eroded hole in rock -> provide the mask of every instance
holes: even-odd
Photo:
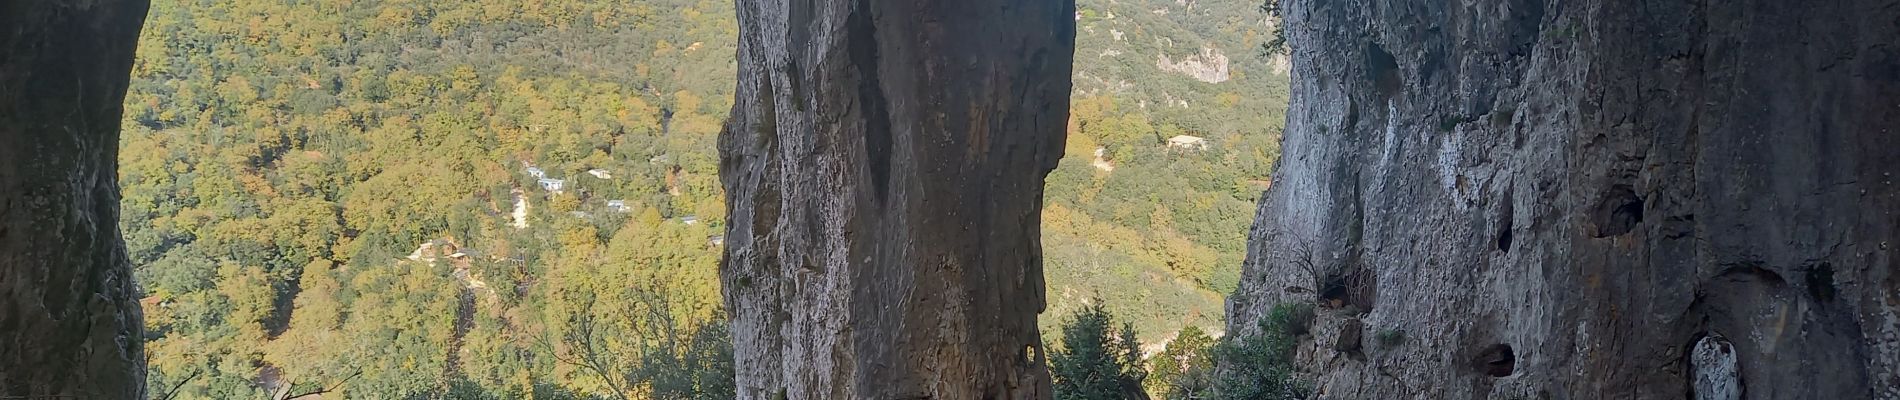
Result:
[[[1643,199],[1634,192],[1633,188],[1628,185],[1614,185],[1606,190],[1599,197],[1595,206],[1591,211],[1591,220],[1595,228],[1592,237],[1601,238],[1625,234],[1630,232],[1642,222],[1644,211]]]
[[[1512,194],[1507,192],[1504,198],[1497,218],[1499,222],[1499,226],[1496,236],[1496,244],[1499,251],[1509,252],[1513,243],[1514,217],[1514,200]]]
[[[1515,354],[1511,346],[1507,344],[1495,344],[1481,351],[1474,361],[1474,365],[1482,372],[1493,377],[1506,377],[1513,374],[1515,367]]]
[[[1511,225],[1510,221],[1505,221],[1505,227],[1500,230],[1498,241],[1498,250],[1508,252],[1511,247],[1513,238],[1510,225]]]
[[[1364,65],[1368,80],[1372,82],[1380,94],[1388,98],[1397,94],[1400,88],[1399,70],[1394,56],[1375,43],[1369,42],[1366,44]]]
[[[1747,261],[1739,263],[1724,265],[1722,271],[1715,277],[1722,279],[1736,281],[1755,281],[1773,288],[1783,287],[1788,283],[1781,274],[1766,268],[1758,261]]]
[[[1319,280],[1318,301],[1320,306],[1334,309],[1349,308],[1361,314],[1370,312],[1376,300],[1376,286],[1374,276],[1368,267],[1361,264],[1328,273]]]
[[[1347,284],[1345,283],[1343,275],[1331,275],[1322,280],[1319,292],[1319,304],[1328,308],[1340,308],[1347,304]]]
[[[1345,131],[1350,131],[1354,129],[1360,118],[1357,105],[1349,99],[1347,101],[1346,113],[1343,119],[1341,129]]]
[[[1499,251],[1509,252],[1511,248],[1513,240],[1512,233],[1512,221],[1508,220],[1503,221],[1504,226],[1498,231],[1497,247]]]
[[[1820,303],[1830,303],[1836,298],[1837,292],[1834,281],[1834,270],[1829,262],[1821,262],[1805,268],[1805,281],[1807,290],[1813,300]]]

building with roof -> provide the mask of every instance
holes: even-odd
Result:
[[[1198,151],[1207,149],[1207,145],[1206,139],[1201,137],[1186,135],[1179,135],[1168,139],[1168,147],[1177,149]]]
[[[537,183],[545,190],[550,192],[559,193],[565,189],[565,181],[560,179],[553,179],[544,178],[538,179]]]

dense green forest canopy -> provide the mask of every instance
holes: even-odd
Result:
[[[1079,2],[1074,98],[1066,157],[1047,179],[1044,239],[1051,309],[1042,320],[1044,332],[1055,332],[1056,317],[1081,308],[1092,296],[1104,299],[1108,310],[1132,322],[1148,343],[1159,343],[1187,324],[1219,330],[1223,296],[1236,287],[1256,200],[1266,187],[1278,147],[1288,90],[1284,58],[1268,57],[1262,48],[1273,29],[1255,1],[1099,0]],[[1171,147],[1168,140],[1181,135],[1204,138],[1204,147]]]
[[[346,398],[730,398],[730,349],[721,322],[716,274],[725,208],[718,185],[715,137],[732,103],[736,25],[730,0],[328,1],[177,0],[152,5],[128,95],[121,163],[124,237],[145,296],[152,392],[181,399],[284,398],[311,392]],[[1259,49],[1268,25],[1252,4],[1238,1],[1086,0],[1080,4],[1075,103],[1068,155],[1049,179],[1045,230],[1052,317],[1099,298],[1153,344],[1186,326],[1219,327],[1221,296],[1235,286],[1251,211],[1276,155],[1286,77]],[[1204,137],[1206,146],[1169,147],[1169,137]]]

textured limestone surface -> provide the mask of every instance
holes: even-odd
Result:
[[[146,1],[10,0],[0,3],[0,397],[72,396],[101,399],[143,399],[144,371],[142,319],[118,227],[119,197],[116,171],[123,97],[128,83],[138,33],[146,11]]]
[[[730,209],[721,277],[734,337],[740,399],[1049,399],[1049,379],[1035,319],[1045,304],[1039,234],[1043,179],[1061,157],[1068,111],[1075,11],[1072,0],[921,0],[915,1],[823,0],[745,0],[738,3],[740,32],[738,88],[732,116],[720,139],[721,175]]]
[[[1285,0],[1294,81],[1282,159],[1259,209],[1241,287],[1229,301],[1229,327],[1244,333],[1276,303],[1318,301],[1323,311],[1298,357],[1322,398],[1399,399],[1517,398],[1580,399],[1615,398],[1900,399],[1900,126],[1900,0],[1568,1]]]

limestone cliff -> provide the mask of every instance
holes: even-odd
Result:
[[[1299,356],[1324,398],[1668,398],[1833,399],[1900,399],[1900,190],[1900,2],[1881,0],[1798,2],[1766,0],[1664,2],[1504,0],[1457,2],[1411,0],[1353,1],[1286,0],[1283,5],[1293,52],[1293,94],[1282,160],[1258,212],[1242,286],[1228,304],[1231,328],[1245,330],[1276,303],[1318,301],[1325,308]]]
[[[138,33],[147,5],[142,0],[112,1],[12,0],[0,4],[0,397],[76,396],[80,398],[143,399],[144,368],[141,314],[118,227],[119,196],[116,172],[121,112]]]
[[[722,280],[733,329],[740,399],[906,399],[1049,398],[1049,382],[1035,321],[1044,304],[1038,219],[1044,177],[1063,153],[1074,37],[1074,4],[1069,0],[739,1],[739,76],[734,110],[720,141],[722,177],[730,210]]]

